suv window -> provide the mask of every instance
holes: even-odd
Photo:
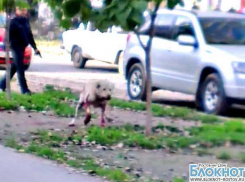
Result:
[[[181,35],[190,35],[195,37],[195,32],[191,21],[188,17],[182,16],[178,16],[178,17],[174,25],[174,34],[173,39],[176,40],[177,40],[178,36]]]
[[[210,18],[200,18],[201,27],[202,27],[205,38],[208,44],[217,44],[238,45],[244,45],[245,43],[245,21],[242,17],[242,19],[230,18],[223,18],[225,17],[219,18],[212,17]]]
[[[158,15],[155,22],[156,22],[155,25],[155,36],[162,38],[169,39],[171,38],[171,34],[172,30],[171,32],[172,27],[175,17],[174,15],[166,14],[162,15]]]

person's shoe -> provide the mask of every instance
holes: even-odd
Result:
[[[0,88],[0,93],[2,93],[6,91]]]
[[[30,91],[28,91],[23,93],[25,95],[29,95],[30,96],[34,94]]]

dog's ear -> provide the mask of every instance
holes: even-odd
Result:
[[[96,88],[98,89],[102,86],[100,85],[102,84],[98,83]]]

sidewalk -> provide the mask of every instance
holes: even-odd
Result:
[[[67,168],[60,165],[56,165],[51,161],[46,160],[33,156],[25,154],[20,154],[15,152],[11,149],[5,148],[0,145],[0,181],[3,182],[102,182],[102,180],[81,174],[77,174],[73,172],[70,172]]]

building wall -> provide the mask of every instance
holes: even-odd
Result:
[[[239,10],[241,7],[241,0],[222,0],[221,6],[221,10],[224,11],[228,11],[232,8],[237,9],[235,10]]]
[[[201,10],[213,10],[217,8],[219,6],[222,11],[228,11],[232,8],[237,9],[235,10],[239,10],[241,7],[241,1],[243,1],[244,2],[244,6],[245,6],[245,0],[201,0],[200,7]]]

